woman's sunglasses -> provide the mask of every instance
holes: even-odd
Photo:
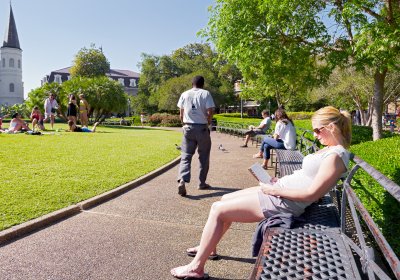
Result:
[[[313,132],[317,134],[320,134],[323,129],[325,129],[324,125],[323,127],[313,129]]]

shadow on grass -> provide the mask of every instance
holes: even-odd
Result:
[[[150,130],[155,131],[153,130],[167,131],[171,131],[170,129],[166,129],[157,127],[148,127],[130,126],[121,126],[105,125],[101,125],[100,123],[101,127],[105,127],[115,129],[122,129],[127,130],[125,129],[132,130]]]

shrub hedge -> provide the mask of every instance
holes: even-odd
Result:
[[[311,119],[313,112],[287,112],[287,115],[293,120],[304,120]]]
[[[394,250],[396,255],[400,255],[400,224],[396,222],[398,219],[400,211],[400,204],[378,184],[367,173],[358,171],[355,176],[354,181],[354,185],[355,191],[371,215]],[[350,150],[397,184],[400,185],[400,162],[398,157],[400,154],[400,136],[394,136],[394,137],[382,139],[377,141],[370,141],[351,146]]]
[[[165,113],[155,113],[148,118],[148,121],[149,125],[154,126],[174,127],[178,127],[181,126],[181,121],[179,115],[173,115]]]

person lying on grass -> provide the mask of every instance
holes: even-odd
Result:
[[[71,132],[95,132],[98,124],[100,123],[98,122],[96,122],[93,126],[91,130],[86,127],[82,127],[78,126],[73,122],[75,121],[70,120],[69,122],[68,120],[69,130]]]
[[[258,222],[277,214],[290,214],[296,217],[304,213],[305,208],[325,195],[347,171],[350,158],[350,153],[345,149],[350,146],[351,134],[351,126],[350,115],[346,112],[341,112],[336,108],[329,106],[316,111],[312,118],[312,123],[314,135],[325,148],[304,157],[302,168],[290,175],[278,179],[273,177],[270,183],[266,184],[262,183],[258,186],[223,195],[220,201],[214,203],[211,208],[210,213],[202,234],[199,246],[187,249],[187,254],[195,257],[189,264],[171,269],[171,274],[175,277],[181,279],[206,279],[208,275],[204,273],[204,267],[208,258],[216,255],[216,246],[233,222],[251,223]]]

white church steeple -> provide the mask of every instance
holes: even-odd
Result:
[[[6,28],[3,44],[0,50],[1,63],[0,64],[0,104],[13,105],[17,103],[23,103],[24,97],[24,92],[22,78],[22,50],[20,46],[18,35],[11,3],[10,4],[10,11],[8,25]]]

